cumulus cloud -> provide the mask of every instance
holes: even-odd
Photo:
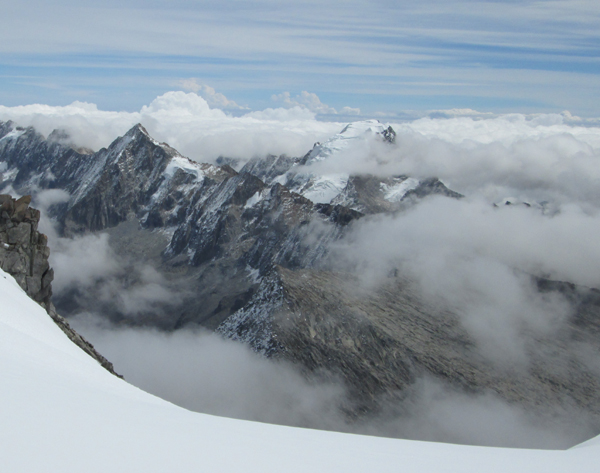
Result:
[[[298,95],[293,98],[289,92],[284,92],[280,94],[276,94],[272,96],[272,100],[276,102],[281,102],[285,108],[295,108],[297,107],[304,108],[316,114],[331,115],[335,115],[339,114],[346,115],[360,115],[360,109],[346,106],[342,108],[339,112],[334,108],[322,102],[321,101],[317,94],[305,91],[303,91]]]
[[[143,106],[140,113],[143,116],[147,115],[159,120],[161,119],[168,120],[184,120],[189,117],[224,118],[225,114],[220,109],[211,109],[206,100],[194,93],[168,92],[153,100],[148,106]]]
[[[284,122],[294,120],[310,120],[315,119],[315,113],[304,107],[298,106],[294,106],[290,108],[268,108],[262,111],[258,111],[249,113],[246,116],[260,120],[272,120]]]
[[[198,79],[193,78],[179,80],[179,84],[183,90],[189,91],[198,94],[205,99],[208,104],[211,108],[217,108],[223,110],[247,110],[247,107],[243,107],[239,105],[234,101],[229,99],[223,94],[218,92],[213,88],[205,84],[198,82]]]
[[[318,121],[313,113],[303,110],[268,109],[263,112],[252,112],[236,117],[227,115],[219,106],[225,99],[204,84],[202,90],[205,96],[210,95],[209,100],[193,92],[187,93],[180,91],[167,92],[141,108],[139,112],[100,111],[94,104],[75,102],[67,106],[52,106],[37,104],[14,107],[0,106],[0,120],[12,120],[22,126],[33,126],[46,137],[55,129],[60,128],[68,132],[74,145],[95,150],[108,145],[138,122],[142,123],[155,139],[168,143],[186,156],[201,162],[213,162],[220,156],[236,158],[242,161],[258,156],[286,154],[292,156],[302,156],[317,141],[323,141],[341,128],[344,124]]]

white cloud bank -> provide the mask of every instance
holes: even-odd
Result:
[[[180,79],[179,84],[183,90],[196,93],[206,100],[209,106],[213,108],[218,108],[224,110],[247,110],[247,107],[240,106],[234,101],[229,99],[223,94],[218,92],[213,88],[200,82],[196,78]]]
[[[187,157],[204,162],[211,162],[220,156],[243,159],[270,154],[302,155],[317,141],[321,141],[338,131],[343,124],[317,121],[315,114],[305,107],[270,109],[260,112],[251,112],[239,117],[230,116],[221,109],[212,107],[232,108],[234,103],[208,86],[198,84],[195,80],[188,80],[187,88],[198,88],[210,101],[193,92],[174,91],[163,94],[137,112],[100,111],[95,104],[78,102],[65,106],[52,106],[37,104],[13,107],[0,106],[0,121],[12,120],[22,126],[33,126],[45,136],[57,128],[63,128],[70,134],[75,145],[86,147],[96,150],[109,144],[138,122],[142,123],[156,140],[167,142]]]
[[[397,133],[396,146],[391,146],[374,137],[364,139],[319,163],[310,170],[323,175],[340,173],[388,176],[403,174],[418,178],[437,177],[454,190],[469,196],[480,196],[491,203],[509,197],[531,202],[547,201],[556,204],[576,204],[585,209],[600,208],[600,128],[578,125],[578,121],[566,114],[534,115],[510,114],[486,118],[460,117],[437,119],[425,118],[403,123],[390,123]]]

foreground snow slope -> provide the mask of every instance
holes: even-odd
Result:
[[[48,472],[200,472],[362,472],[368,471],[437,472],[535,472],[596,471],[600,455],[600,440],[594,439],[568,451],[542,451],[473,447],[379,438],[268,425],[192,413],[146,393],[111,375],[66,338],[41,307],[28,298],[12,278],[0,270],[0,470],[7,473]]]

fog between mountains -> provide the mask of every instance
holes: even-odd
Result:
[[[392,437],[484,445],[541,448],[566,448],[587,439],[594,434],[583,412],[568,408],[542,416],[535,416],[518,407],[509,405],[491,393],[470,395],[452,390],[431,379],[422,379],[411,389],[403,403],[387,405],[379,416],[353,423],[338,408],[348,401],[343,383],[324,371],[321,378],[306,380],[293,365],[261,358],[245,346],[202,331],[182,330],[170,333],[141,328],[118,328],[106,324],[102,317],[87,313],[72,319],[72,325],[94,343],[95,347],[115,364],[115,369],[134,385],[188,409],[211,414],[279,424]]]
[[[398,214],[367,217],[355,222],[347,236],[331,248],[330,259],[322,263],[357,272],[367,290],[377,288],[395,268],[412,278],[425,298],[455,310],[484,355],[501,367],[528,367],[527,337],[549,335],[560,327],[572,309],[559,295],[540,295],[531,285],[530,274],[592,287],[600,287],[600,158],[600,129],[574,126],[562,115],[531,117],[512,115],[479,120],[469,118],[425,119],[393,126],[398,134],[395,145],[388,145],[375,137],[310,169],[320,173],[367,173],[385,176],[405,174],[415,177],[440,177],[448,187],[467,196],[460,201],[434,196]],[[335,382],[309,383],[288,366],[257,359],[244,348],[205,335],[186,331],[168,335],[146,330],[98,328],[93,315],[82,314],[77,325],[129,380],[146,389],[192,409],[259,420],[439,440],[523,446],[566,446],[591,434],[577,412],[550,413],[556,422],[552,429],[547,420],[532,419],[488,394],[472,397],[450,391],[424,379],[404,405],[390,408],[394,413],[384,421],[350,427],[335,407],[344,397],[344,388]],[[163,100],[144,112],[153,120],[142,121],[153,135],[195,158],[227,155],[248,159],[258,153],[274,152],[300,156],[310,149],[313,140],[323,140],[343,126],[324,124],[304,115],[274,122],[275,111],[236,120],[209,109],[189,107],[184,100],[171,108]],[[57,276],[55,288],[58,293],[76,284],[101,283],[109,297],[120,297],[127,311],[148,310],[158,299],[165,304],[175,296],[151,268],[136,268],[141,280],[137,292],[115,286],[110,278],[122,272],[122,264],[112,257],[108,238],[91,236],[59,242],[52,256]],[[72,118],[63,112],[58,123],[79,125],[83,144],[93,125],[104,124],[104,145],[118,134],[105,115],[91,109]],[[598,348],[584,346],[579,355],[584,363],[598,366]],[[30,111],[29,123],[50,125],[52,117]],[[533,205],[492,206],[508,196]],[[116,114],[114,123],[133,123],[141,118]],[[80,265],[82,254],[97,254]],[[76,277],[62,276],[67,265]],[[189,116],[180,112],[188,108]]]

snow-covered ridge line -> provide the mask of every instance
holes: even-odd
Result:
[[[414,189],[419,185],[420,181],[416,179],[412,178],[401,179],[399,178],[394,178],[395,183],[391,185],[381,183],[381,188],[384,193],[384,198],[390,202],[400,202],[407,192]]]
[[[317,167],[344,152],[360,152],[368,140],[378,136],[384,141],[393,143],[396,135],[392,128],[381,123],[377,120],[367,120],[349,123],[339,132],[323,143],[316,143],[312,150],[298,163],[289,169],[284,178],[279,181],[286,184],[289,188],[316,203],[330,203],[344,191],[351,175],[346,172],[324,172]]]
[[[350,147],[359,140],[374,136],[378,134],[382,135],[387,127],[377,120],[368,120],[364,121],[354,122],[348,124],[338,133],[325,142],[316,144],[314,148],[309,152],[304,164],[308,165],[325,160],[332,155]]]

